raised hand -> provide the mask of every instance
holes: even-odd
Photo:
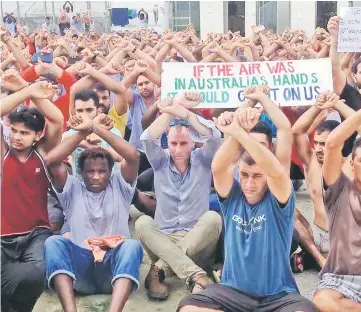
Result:
[[[101,138],[97,135],[94,133],[92,133],[86,137],[86,141],[90,144],[92,145],[96,145],[100,143],[101,143]]]
[[[16,92],[28,86],[28,83],[19,75],[17,71],[10,69],[12,70],[8,70],[6,74],[4,74],[1,78],[1,86],[11,91]]]
[[[172,45],[175,41],[174,34],[172,32],[168,32],[167,34],[166,32],[163,36],[163,41],[167,44]]]
[[[175,108],[173,104],[173,101],[174,99],[170,97],[167,97],[167,98],[161,101],[159,101],[157,105],[160,112],[163,113],[167,113],[175,115]]]
[[[138,72],[139,73],[144,73],[148,68],[148,64],[145,60],[139,59],[135,64],[134,70]]]
[[[95,126],[99,126],[104,128],[108,130],[112,129],[114,124],[114,120],[107,115],[103,114],[99,114],[94,118],[93,123]]]
[[[188,109],[191,108],[198,106],[202,99],[201,93],[195,92],[186,91],[186,92],[179,94],[181,95],[177,98],[176,99],[180,105]]]
[[[235,115],[239,122],[241,126],[245,131],[250,132],[255,126],[257,124],[262,113],[262,112],[263,111],[256,108],[254,108],[249,107],[245,109],[240,111],[236,111]]]
[[[315,107],[321,110],[330,109],[334,108],[337,103],[340,99],[338,95],[335,93],[331,91],[327,91],[320,94],[315,104]]]
[[[29,88],[31,89],[30,94],[32,97],[42,99],[51,99],[54,97],[58,90],[58,86],[47,82],[39,82],[32,84]]]
[[[237,118],[234,118],[236,113],[227,111],[223,113],[217,118],[213,118],[213,120],[217,128],[222,132],[226,134],[230,134],[237,132],[241,128]]]
[[[216,53],[221,49],[217,42],[215,41],[214,41],[210,43],[208,50],[209,53]]]
[[[111,75],[115,75],[121,73],[119,74],[124,74],[125,70],[124,66],[119,63],[115,62],[110,62],[112,63],[107,63],[111,65],[107,67],[108,69],[108,74]]]
[[[74,67],[77,72],[82,75],[91,75],[91,74],[94,70],[94,68],[89,64],[85,62],[81,61],[74,65],[76,66]]]
[[[89,131],[92,129],[93,123],[92,121],[87,114],[82,114],[80,115],[74,115],[70,117],[68,123],[67,121],[68,126],[74,130],[81,131]]]
[[[330,34],[332,39],[337,40],[338,36],[339,29],[340,17],[336,16],[332,17],[331,17],[327,25],[327,28]]]
[[[132,52],[134,50],[135,46],[129,41],[123,41],[120,46],[121,48],[122,49],[127,52]]]
[[[252,107],[253,107],[259,102],[261,98],[269,93],[269,87],[267,86],[251,86],[253,87],[246,88],[244,94],[245,98],[246,98],[252,101],[249,102]]]
[[[5,25],[1,25],[0,28],[0,36],[1,40],[4,40],[4,37],[10,34],[9,33],[9,32],[6,26]]]

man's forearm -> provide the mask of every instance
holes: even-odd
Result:
[[[161,75],[149,69],[148,69],[142,74],[147,78],[151,81],[151,82],[160,87],[161,85]]]
[[[204,125],[199,121],[197,116],[195,113],[191,112],[189,112],[190,114],[189,123],[193,129],[199,133],[199,135],[204,136],[208,136],[212,135],[212,129],[209,128]]]
[[[24,102],[30,97],[30,93],[28,87],[26,87],[19,91],[12,94],[1,99],[1,116],[4,116],[10,113],[11,111]]]
[[[291,125],[288,119],[278,106],[266,95],[264,95],[260,101],[265,110],[272,122],[278,130],[285,130],[289,132],[291,131]]]
[[[237,140],[245,149],[249,154],[255,162],[257,164],[264,170],[267,176],[275,178],[279,176],[284,170],[280,163],[277,159],[275,155],[267,148],[257,141],[247,133],[244,129],[241,129],[235,133],[231,134],[233,138]]]
[[[189,62],[197,62],[197,61],[193,54],[189,51],[187,47],[180,43],[176,42],[174,44],[173,42],[173,47],[181,54],[183,58],[187,60]]]
[[[62,163],[78,146],[89,134],[89,132],[87,131],[77,131],[77,132],[67,137],[59,144],[53,149],[50,151],[46,157],[46,163],[48,166],[51,165]]]
[[[175,118],[173,115],[166,113],[164,113],[156,119],[149,127],[148,130],[150,135],[153,139],[157,139],[160,138],[163,133],[166,132],[169,126],[171,121]]]
[[[97,81],[101,82],[107,89],[116,94],[125,93],[126,89],[121,83],[110,77],[96,70],[95,70],[93,71],[92,71],[91,75],[94,80]]]
[[[126,141],[122,138],[114,134],[108,130],[100,126],[95,126],[94,134],[95,133],[96,134],[108,143],[114,150],[117,153],[122,157],[129,163],[132,163],[139,160],[137,156],[138,154],[139,153],[135,147]]]
[[[152,69],[156,70],[157,65],[156,64],[155,60],[150,56],[144,52],[137,48],[134,54],[138,59],[142,59],[146,61]]]
[[[307,110],[304,114],[301,115],[294,125],[292,129],[293,133],[296,134],[302,134],[307,133],[308,130],[312,124],[314,120],[319,114],[322,111],[313,106],[311,108]]]
[[[219,172],[225,172],[231,166],[235,166],[237,163],[244,149],[240,143],[237,140],[231,136],[227,137],[217,151],[214,157],[212,164],[212,170]]]
[[[347,106],[344,102],[340,101],[338,101],[335,106],[334,108],[338,111],[340,115],[346,119],[352,116],[355,112],[351,107]]]
[[[221,49],[220,48],[217,52],[218,55],[226,62],[234,62],[236,61],[234,57],[226,53],[226,52]]]
[[[344,144],[345,141],[353,134],[357,131],[360,126],[361,122],[361,110],[359,110],[350,117],[343,122],[335,129],[331,132],[327,140],[327,148],[328,150],[342,148]]]
[[[60,110],[52,103],[47,99],[31,98],[33,102],[41,114],[50,122],[54,124],[57,124],[61,126],[63,125],[63,116]]]
[[[13,54],[13,55],[23,70],[24,69],[29,68],[30,64],[22,53],[20,48],[16,46],[13,42],[11,38],[7,41],[7,45],[9,49]]]
[[[145,113],[142,119],[142,127],[144,130],[146,129],[155,121],[158,111],[157,103],[154,103]]]

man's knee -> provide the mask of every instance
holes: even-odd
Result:
[[[187,305],[182,307],[177,311],[182,312],[222,312],[222,310],[217,310],[205,308],[198,307],[196,306]]]
[[[207,226],[208,227],[212,229],[218,229],[216,230],[220,233],[222,230],[222,219],[220,215],[217,212],[213,211],[207,211],[202,217],[201,216],[202,220]]]
[[[46,239],[46,240],[44,244],[44,249],[47,250],[47,249],[49,250],[55,248],[61,248],[65,246],[69,243],[69,239],[66,238],[60,235],[55,235]]]
[[[137,233],[140,237],[142,237],[144,233],[148,233],[151,228],[152,228],[154,221],[150,216],[143,215],[136,220],[135,225],[135,229]]]
[[[335,290],[329,289],[319,289],[315,294],[312,300],[313,303],[320,312],[326,311],[330,310],[330,306],[333,310],[337,302],[337,296],[334,295],[338,293],[341,297],[342,295]]]
[[[56,257],[59,256],[59,253],[67,252],[68,248],[69,242],[72,242],[67,238],[59,235],[55,235],[50,237],[45,241],[44,246],[44,250],[45,258],[48,259],[52,257]]]
[[[140,242],[134,239],[126,239],[120,246],[120,248],[117,253],[118,256],[122,257],[125,255],[130,258],[134,258],[133,259],[135,258],[133,257],[140,258],[140,262],[142,260],[143,256],[143,250],[142,246]]]

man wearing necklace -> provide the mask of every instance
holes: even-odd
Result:
[[[47,202],[47,191],[50,184],[43,157],[60,142],[63,122],[63,116],[59,109],[49,101],[56,94],[56,87],[44,82],[28,85],[20,76],[9,79],[2,77],[16,92],[1,99],[1,116],[7,115],[10,121],[9,146],[2,135],[2,181],[1,190],[2,194],[1,205],[1,311],[18,311],[31,312],[44,287],[44,277],[45,273],[43,247],[46,239],[52,234],[48,217]],[[36,107],[18,106],[30,98]],[[46,130],[44,132],[45,122],[45,117],[47,122]]]
[[[202,266],[211,258],[217,244],[222,228],[222,221],[220,215],[213,211],[209,211],[209,198],[211,182],[211,165],[213,157],[221,143],[221,134],[214,126],[213,122],[205,120],[184,107],[191,107],[198,104],[200,99],[199,94],[186,94],[175,99],[169,98],[157,103],[159,110],[162,114],[147,128],[141,136],[148,159],[154,171],[154,187],[157,200],[154,220],[148,216],[141,216],[136,222],[135,227],[143,246],[152,260],[152,264],[145,283],[150,298],[167,299],[169,292],[168,287],[164,282],[165,277],[170,275],[174,272],[179,278],[185,279],[193,292],[197,290],[210,282]],[[168,149],[162,149],[160,139],[162,134],[168,130]],[[194,149],[195,142],[204,143],[203,147]]]
[[[71,234],[70,239],[60,236],[52,236],[45,243],[46,276],[50,287],[56,290],[65,312],[76,311],[76,306],[73,289],[84,294],[113,293],[109,311],[122,311],[125,304],[131,292],[139,287],[139,270],[143,254],[141,245],[138,241],[130,239],[130,234],[128,224],[130,205],[134,194],[139,162],[139,153],[136,148],[120,137],[110,132],[113,121],[108,116],[101,114],[91,120],[87,114],[81,114],[70,117],[69,126],[77,132],[62,142],[48,154],[46,161],[51,174],[52,184],[56,192],[69,224]],[[123,159],[119,165],[121,170],[112,172],[114,161],[110,153],[99,147],[86,150],[79,158],[79,165],[84,183],[68,174],[66,165],[61,162],[92,132],[108,143]],[[92,251],[87,248],[86,240],[92,238],[106,237],[115,235],[124,236],[126,241],[106,252],[100,263],[96,263]]]

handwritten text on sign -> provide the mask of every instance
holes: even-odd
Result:
[[[289,106],[312,105],[319,94],[324,91],[333,89],[332,71],[330,59],[326,59],[290,61],[259,62],[215,63],[163,63],[162,82],[162,98],[169,96],[174,96],[179,93],[186,91],[200,92],[203,98],[199,108],[229,108],[236,107],[245,102],[244,91],[247,87],[258,85],[267,85],[271,88],[270,97],[273,101],[282,106]]]
[[[349,7],[341,9],[341,19],[339,28],[338,49],[339,52],[361,52],[361,8],[357,7]]]

